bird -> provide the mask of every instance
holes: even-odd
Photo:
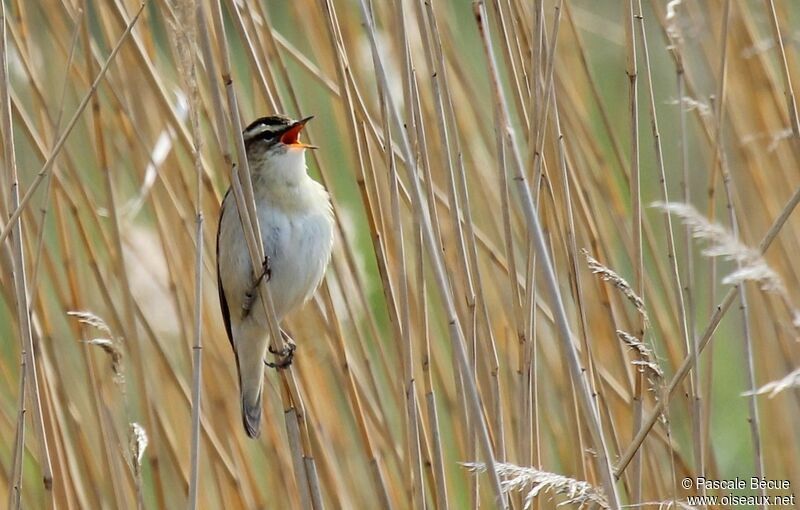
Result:
[[[229,187],[221,203],[216,243],[217,273],[220,306],[226,332],[235,356],[240,390],[242,421],[247,436],[254,438],[260,435],[261,407],[265,364],[280,369],[291,363],[295,345],[281,329],[288,346],[288,351],[280,354],[278,364],[267,363],[265,358],[269,343],[268,323],[257,287],[265,277],[274,302],[274,311],[279,323],[289,313],[310,299],[322,281],[331,257],[334,219],[330,196],[325,187],[308,175],[305,158],[307,150],[317,148],[300,141],[300,134],[311,117],[294,120],[281,114],[258,118],[244,129],[243,136],[265,257],[260,274],[254,273],[235,199]]]

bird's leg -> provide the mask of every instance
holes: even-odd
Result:
[[[273,349],[271,345],[268,348],[269,352],[276,356],[276,362],[272,363],[265,360],[264,362],[266,366],[277,369],[278,370],[287,368],[292,364],[294,353],[296,349],[296,345],[290,336],[282,329],[280,331],[285,343],[284,348],[279,352]]]
[[[271,270],[269,256],[267,254],[262,263],[262,270],[257,278],[253,282],[250,288],[246,292],[242,306],[243,312],[243,316],[246,317],[251,311],[257,294],[257,290],[263,279],[266,277],[268,282],[271,278]]]

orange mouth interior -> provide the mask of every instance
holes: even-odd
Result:
[[[299,141],[299,136],[304,127],[304,124],[298,123],[291,127],[285,132],[281,136],[281,142],[287,145],[301,145]]]

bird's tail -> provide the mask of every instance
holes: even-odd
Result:
[[[243,425],[248,436],[252,438],[257,438],[260,434],[261,408],[261,389],[259,388],[255,394],[242,393],[242,419]]]
[[[267,338],[259,338],[258,340],[237,345],[236,354],[240,386],[242,421],[248,437],[255,438],[259,436],[262,410],[262,394],[264,374],[264,360]]]

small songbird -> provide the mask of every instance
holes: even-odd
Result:
[[[283,116],[267,116],[254,121],[243,132],[265,257],[262,274],[254,274],[235,199],[229,188],[221,205],[217,239],[217,270],[220,305],[227,334],[235,354],[239,380],[243,426],[249,437],[257,437],[260,432],[261,408],[265,358],[269,342],[268,324],[257,287],[263,278],[267,278],[278,321],[310,298],[321,282],[330,259],[333,239],[333,217],[329,194],[322,185],[307,175],[305,155],[307,149],[316,148],[299,141],[299,135],[312,116],[296,121]],[[289,350],[276,367],[283,368],[291,362],[294,346],[289,340]]]

